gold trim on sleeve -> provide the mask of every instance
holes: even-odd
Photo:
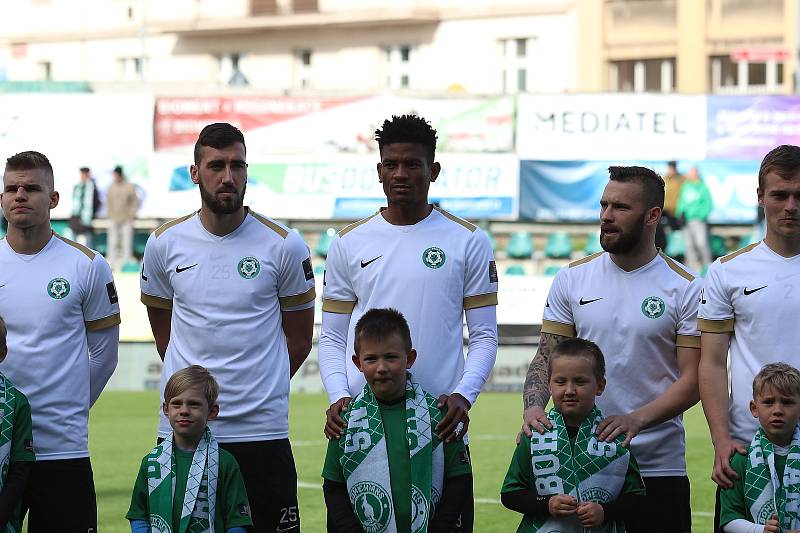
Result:
[[[84,254],[91,260],[93,260],[96,254],[92,250],[85,246],[81,244],[66,238],[54,232],[53,235],[60,240],[82,252]]]
[[[159,309],[171,310],[173,306],[172,300],[154,296],[148,295],[144,293],[141,293],[141,302],[148,307],[158,308]]]
[[[370,216],[350,224],[341,229],[339,232],[340,239],[342,237],[359,226],[367,222],[373,218],[381,212],[379,211]]]
[[[435,211],[436,210],[446,218],[462,226],[471,232],[474,232],[477,228],[477,226],[448,212],[443,209],[439,207],[434,206]]]
[[[684,335],[676,335],[676,347],[693,348],[700,348],[700,336]]]
[[[340,314],[351,314],[356,304],[356,301],[346,301],[327,299],[323,299],[322,311]]]
[[[121,324],[121,318],[119,313],[117,313],[101,319],[90,321],[85,321],[85,326],[87,331],[97,331],[105,329],[117,325]]]
[[[284,310],[287,308],[299,306],[314,300],[316,296],[315,288],[313,287],[304,293],[292,296],[283,297],[279,297],[280,308]]]
[[[258,221],[265,226],[269,228],[279,235],[281,238],[285,239],[288,235],[288,231],[276,223],[266,217],[247,208],[247,211]]]
[[[179,218],[174,219],[164,223],[158,228],[154,232],[155,236],[158,237],[167,230],[176,225],[188,220],[195,215],[195,211],[189,214]]]
[[[484,294],[465,297],[463,300],[463,309],[467,310],[472,309],[489,306],[494,306],[498,305],[498,298],[497,293],[493,292]]]
[[[726,333],[734,331],[734,318],[722,320],[699,319],[697,320],[698,328],[701,332],[718,333]]]
[[[733,259],[738,256],[748,252],[752,250],[759,245],[761,241],[753,243],[729,254],[721,258],[720,261],[721,263],[725,263]]]
[[[679,275],[690,282],[696,278],[694,276],[682,268],[678,263],[668,256],[662,252],[659,252],[659,254],[670,268]]]
[[[573,262],[569,263],[569,268],[572,268],[588,262],[593,260],[601,256],[605,251],[600,251]]]
[[[541,331],[541,333],[546,333],[569,337],[576,337],[576,332],[574,324],[567,324],[555,321],[543,320]]]

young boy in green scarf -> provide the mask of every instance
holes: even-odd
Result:
[[[751,442],[746,455],[734,454],[729,463],[739,476],[731,488],[722,490],[720,494],[720,525],[726,533],[792,533],[800,529],[800,429],[797,424],[800,419],[800,371],[785,363],[771,363],[764,366],[755,377],[753,383],[753,399],[750,403],[750,409],[753,416],[759,420],[760,427]]]
[[[22,514],[20,505],[29,475],[31,464],[36,460],[33,448],[31,410],[27,399],[23,393],[14,387],[4,374],[0,373],[0,447],[0,462],[6,475],[0,478],[0,533],[13,533],[21,531]],[[7,327],[2,317],[0,317],[0,362],[4,361],[8,353],[7,342]]]
[[[163,410],[173,430],[172,434],[157,445],[142,461],[133,491],[131,505],[126,517],[130,520],[132,533],[142,533],[170,531],[174,533],[193,533],[206,532],[245,533],[252,525],[246,491],[239,467],[232,455],[219,448],[206,423],[218,415],[218,384],[208,370],[198,365],[193,365],[172,374],[165,387]]]
[[[360,318],[355,328],[353,361],[368,381],[363,390],[349,405],[345,418],[347,425],[343,438],[329,440],[322,476],[329,532],[343,533],[374,532],[396,533],[449,532],[455,529],[463,506],[472,496],[472,479],[470,462],[462,438],[443,443],[433,430],[443,416],[436,399],[421,388],[407,371],[417,358],[412,346],[408,324],[402,314],[392,309],[371,309]]]
[[[625,435],[621,435],[611,442],[598,441],[595,429],[604,416],[595,405],[595,397],[601,395],[605,386],[605,367],[603,354],[596,344],[580,338],[570,338],[562,341],[552,351],[549,361],[549,386],[554,405],[548,415],[553,428],[541,435],[535,432],[529,437],[523,434],[515,451],[501,490],[501,500],[504,506],[524,515],[516,532],[523,533],[558,531],[581,533],[589,529],[593,532],[624,532],[622,522],[634,512],[644,491],[644,486],[635,460],[629,450],[621,446]]]

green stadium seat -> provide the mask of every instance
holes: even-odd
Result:
[[[324,261],[320,263],[317,263],[313,270],[315,276],[324,274],[326,265]]]
[[[547,258],[556,259],[569,259],[571,256],[573,246],[571,236],[567,233],[562,231],[558,231],[550,234],[547,241],[544,253]]]
[[[725,238],[719,235],[711,235],[709,241],[709,245],[712,257],[714,260],[727,254],[728,253],[728,249],[725,243]]]
[[[94,239],[92,248],[97,251],[101,253],[103,256],[107,256],[108,246],[108,235],[106,231],[96,231],[94,234]]]
[[[600,233],[601,232],[597,231],[587,236],[587,240],[583,251],[586,256],[591,255],[603,251],[600,241]]]
[[[489,239],[493,252],[496,251],[496,239],[493,233],[486,229],[486,233]]]
[[[124,273],[133,273],[138,274],[141,270],[141,264],[137,261],[127,261],[122,265],[121,272]]]
[[[680,230],[672,230],[667,236],[667,246],[665,252],[666,255],[672,258],[682,258],[685,256],[686,248],[684,236],[683,232]]]
[[[742,248],[751,244],[758,242],[762,239],[762,235],[760,229],[755,229],[748,234],[743,236],[742,236],[740,240],[739,247]]]
[[[326,258],[330,247],[336,232],[335,228],[328,228],[325,232],[321,233],[316,247],[315,252],[319,257]]]
[[[561,268],[559,265],[548,265],[544,270],[543,275],[545,276],[552,277],[556,275]]]
[[[66,236],[66,232],[69,228],[69,224],[68,220],[51,220],[51,228],[57,233],[62,236]]]
[[[526,275],[525,269],[523,265],[517,264],[512,264],[507,266],[505,270],[505,275],[514,276],[522,276]]]
[[[133,252],[136,257],[143,257],[145,252],[146,243],[149,237],[149,233],[135,232],[134,237],[133,248],[134,248]]]
[[[532,257],[534,248],[532,235],[526,231],[518,231],[511,234],[506,249],[508,257],[516,259],[528,259]]]

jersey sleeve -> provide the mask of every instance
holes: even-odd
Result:
[[[331,244],[326,261],[323,295],[323,302],[322,311],[327,312],[346,314],[352,313],[357,301],[357,297],[352,285],[352,279],[349,272],[348,260],[341,236],[337,235]]]
[[[10,462],[25,461],[35,461],[35,456],[33,443],[32,430],[31,408],[27,399],[21,392],[15,389],[16,401],[12,434]]]
[[[322,472],[322,477],[327,480],[342,483],[346,483],[340,461],[342,450],[339,440],[335,439],[329,439]]]
[[[283,252],[278,280],[278,296],[281,310],[286,311],[305,309],[313,306],[316,295],[315,290],[314,275],[309,250],[302,238],[295,231],[289,231],[284,241]]]
[[[223,480],[222,493],[217,495],[217,503],[222,505],[221,513],[224,519],[224,531],[234,527],[248,527],[253,525],[251,517],[251,513],[243,478],[238,464],[232,456],[228,456],[224,463],[225,469]]]
[[[140,466],[131,497],[131,502],[126,517],[129,520],[149,520],[148,497],[147,474],[146,458],[144,458]]]
[[[676,332],[676,347],[700,348],[700,333],[697,328],[697,318],[698,308],[703,287],[703,279],[698,277],[689,283],[683,294],[680,307]]]
[[[498,278],[497,270],[490,242],[487,235],[478,227],[472,234],[467,243],[465,258],[465,273],[463,307],[466,310],[498,304]]]
[[[707,273],[698,312],[698,327],[701,332],[718,333],[733,332],[734,326],[734,311],[730,293],[726,287],[723,264],[718,260],[712,264]]]
[[[720,503],[720,521],[719,523],[721,527],[730,522],[737,519],[741,519],[752,521],[752,517],[748,511],[744,496],[744,481],[747,457],[736,452],[731,459],[731,467],[739,474],[739,479],[734,479],[732,488],[725,489],[720,489],[719,497]]]
[[[455,477],[465,475],[472,474],[470,457],[463,440],[459,438],[444,444],[445,478]]]
[[[532,467],[530,451],[530,438],[523,434],[513,453],[509,467],[501,488],[501,493],[512,492],[520,490],[527,490],[536,491],[532,479]]]
[[[140,279],[141,301],[147,306],[162,309],[171,309],[174,292],[170,282],[160,244],[154,231],[149,237],[145,248]]]
[[[569,337],[576,337],[576,332],[575,325],[569,298],[569,268],[562,268],[556,275],[549,291],[543,315],[543,320],[541,332]]]
[[[111,269],[108,263],[99,253],[93,259],[89,270],[86,291],[82,306],[86,330],[95,331],[105,329],[120,324],[120,311],[117,292],[114,282]]]

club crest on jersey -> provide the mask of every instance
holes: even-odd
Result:
[[[641,306],[641,311],[647,318],[656,319],[662,316],[666,309],[666,304],[662,299],[656,296],[651,296],[644,299]]]
[[[391,501],[385,489],[375,482],[369,481],[362,481],[353,486],[350,492],[351,499],[356,514],[362,526],[365,533],[380,533],[386,530],[389,524],[392,513]]]
[[[428,268],[437,269],[443,266],[446,261],[446,254],[440,247],[429,247],[422,253],[422,261]]]
[[[255,257],[248,256],[240,260],[237,267],[238,272],[240,276],[246,279],[251,279],[257,276],[260,272],[260,263]]]
[[[69,294],[70,290],[70,284],[66,279],[62,278],[54,278],[48,283],[47,287],[47,291],[50,297],[54,299],[63,299]]]

